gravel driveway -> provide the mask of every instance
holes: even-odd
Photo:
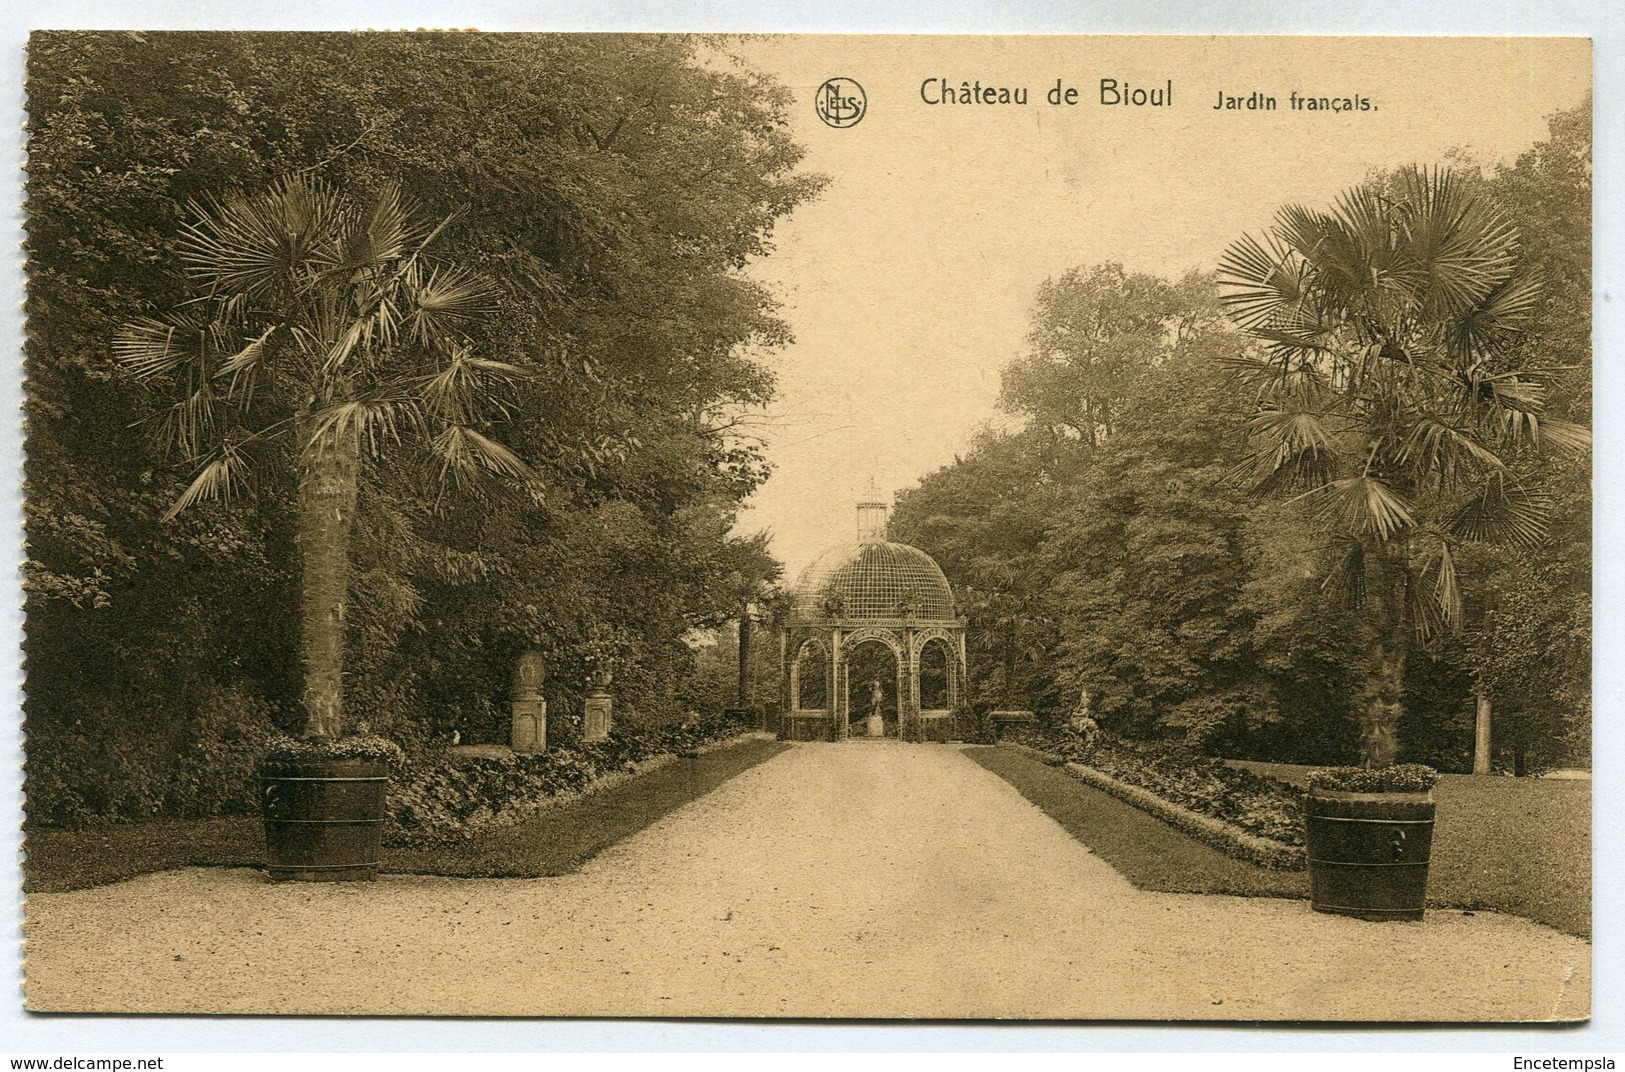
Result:
[[[28,897],[27,1005],[34,1010],[522,1015],[1477,1020],[1575,1019],[1589,1015],[1591,946],[1520,918],[1434,910],[1424,922],[1375,924],[1312,913],[1306,902],[1139,892],[1008,786],[949,746],[858,742],[796,747],[732,780],[563,877],[532,880],[473,880],[388,876],[373,884],[269,885],[252,869],[187,869],[69,893]]]

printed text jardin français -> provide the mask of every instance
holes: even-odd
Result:
[[[1083,91],[1059,78],[1044,90],[1042,97],[1032,97],[1027,86],[983,84],[980,80],[954,80],[943,77],[929,77],[920,82],[920,99],[927,105],[1002,105],[1025,106],[1031,101],[1054,106],[1076,106],[1082,104],[1136,108],[1172,108],[1175,100],[1175,86],[1172,78],[1145,84],[1117,78],[1100,78],[1094,91]],[[1216,103],[1206,90],[1199,95],[1208,110],[1227,112],[1291,111],[1347,113],[1377,111],[1377,107],[1367,96],[1356,93],[1330,94],[1294,89],[1281,93],[1248,88],[1218,89]]]

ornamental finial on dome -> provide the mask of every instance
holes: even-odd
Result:
[[[882,498],[876,481],[871,477],[864,500],[857,503],[858,539],[860,543],[884,541],[886,537],[888,514],[887,504]]]

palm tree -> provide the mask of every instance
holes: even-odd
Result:
[[[1285,206],[1262,238],[1244,237],[1230,247],[1220,265],[1221,297],[1231,317],[1261,345],[1231,365],[1258,400],[1249,428],[1256,448],[1247,473],[1262,491],[1294,491],[1341,553],[1327,584],[1338,584],[1363,613],[1367,681],[1361,701],[1365,764],[1378,767],[1394,762],[1409,638],[1459,626],[1463,603],[1454,554],[1463,541],[1492,540],[1533,548],[1544,540],[1550,497],[1520,473],[1518,464],[1542,445],[1570,451],[1589,448],[1586,429],[1543,417],[1544,380],[1553,369],[1517,368],[1526,350],[1525,330],[1540,299],[1539,284],[1524,267],[1518,231],[1465,177],[1446,169],[1411,168],[1347,191],[1328,212]]]
[[[189,206],[196,216],[179,241],[179,258],[196,294],[167,314],[127,323],[114,339],[114,355],[126,374],[139,381],[167,381],[179,395],[158,423],[167,444],[195,469],[195,476],[169,509],[166,520],[202,501],[227,499],[247,488],[259,468],[290,465],[297,480],[296,532],[301,564],[301,652],[307,737],[332,738],[343,733],[343,650],[349,574],[349,541],[362,465],[403,448],[418,448],[436,481],[465,486],[490,473],[528,483],[531,475],[519,457],[478,430],[504,383],[523,375],[518,367],[473,356],[468,337],[475,320],[494,306],[494,288],[468,270],[431,259],[429,248],[451,220],[433,225],[392,185],[360,204],[311,177],[294,176],[259,194],[231,196]]]

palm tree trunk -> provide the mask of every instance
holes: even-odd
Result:
[[[325,436],[305,449],[300,473],[298,542],[302,567],[301,616],[301,658],[304,672],[303,699],[306,712],[306,737],[335,738],[343,732],[344,650],[349,574],[349,537],[355,513],[360,460],[358,438],[353,431],[349,435]],[[301,441],[308,442],[308,430],[300,428]]]
[[[1404,709],[1404,683],[1409,646],[1407,602],[1408,573],[1401,549],[1379,543],[1368,547],[1365,557],[1369,605],[1365,676],[1362,700],[1362,765],[1368,768],[1389,767],[1397,757],[1400,720]]]

